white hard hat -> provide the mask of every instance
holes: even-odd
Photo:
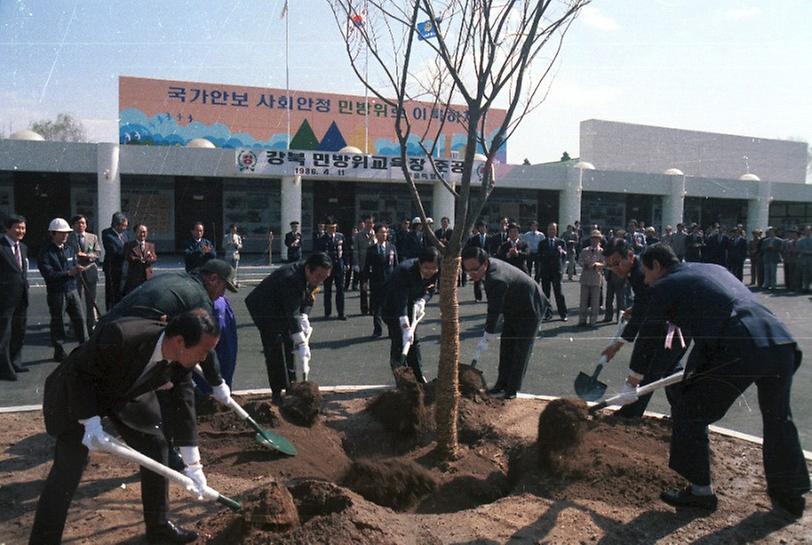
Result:
[[[433,223],[433,218],[429,217],[426,218],[426,223]]]
[[[72,232],[72,229],[66,220],[62,218],[54,218],[50,223],[48,229],[49,232]]]
[[[421,224],[422,222],[420,217],[416,217],[412,220],[412,224]]]

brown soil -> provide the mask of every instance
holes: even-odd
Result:
[[[390,431],[369,411],[370,393],[337,393],[325,395],[317,421],[310,427],[298,426],[261,397],[239,400],[263,426],[290,439],[300,452],[295,458],[278,454],[254,442],[254,431],[229,413],[214,410],[200,417],[201,454],[210,486],[243,502],[243,513],[233,513],[215,504],[194,502],[179,486],[171,485],[172,519],[201,533],[198,543],[213,545],[306,544],[490,544],[502,543],[611,544],[645,543],[719,545],[733,543],[812,543],[812,514],[792,523],[771,512],[765,490],[760,446],[717,435],[711,437],[713,472],[721,506],[709,516],[692,510],[676,511],[657,499],[662,488],[680,483],[667,466],[669,426],[667,421],[626,422],[609,415],[586,420],[578,404],[558,402],[559,418],[550,426],[540,415],[548,404],[539,400],[500,401],[479,395],[461,399],[460,436],[465,436],[458,461],[446,462],[435,458],[430,431],[416,436]],[[144,543],[137,469],[108,455],[93,453],[69,514],[64,543],[103,545]],[[26,544],[38,495],[51,464],[53,441],[44,434],[40,413],[0,414],[0,544]],[[555,472],[539,467],[539,432],[552,453],[567,453],[555,458]],[[409,496],[406,500],[366,499],[378,487]],[[567,418],[580,422],[580,434],[561,433]],[[410,484],[390,488],[393,480]],[[351,484],[362,495],[339,483]]]

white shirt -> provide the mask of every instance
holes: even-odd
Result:
[[[157,363],[166,359],[163,355],[162,348],[163,341],[166,333],[162,332],[158,339],[154,350],[147,364],[139,377],[139,379],[149,372]]]

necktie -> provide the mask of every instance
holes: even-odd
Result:
[[[19,242],[15,242],[14,249],[15,257],[17,265],[21,271],[23,269],[22,258],[20,249],[19,244]]]
[[[80,234],[78,237],[78,240],[80,248],[83,252],[85,250],[85,246],[84,235]]]
[[[383,245],[379,245],[379,254],[380,256],[384,256],[384,247]]]

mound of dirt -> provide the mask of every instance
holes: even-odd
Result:
[[[385,429],[393,433],[409,436],[414,436],[432,429],[433,423],[431,412],[427,407],[423,385],[416,381],[414,374],[410,368],[404,366],[395,369],[396,379],[398,386],[397,390],[388,390],[375,397],[369,404],[367,409],[381,422]]]
[[[318,385],[309,381],[295,383],[287,391],[283,399],[282,404],[280,409],[284,415],[286,417],[296,424],[304,426],[312,426],[317,420],[322,401],[322,397],[319,391]]]
[[[458,414],[458,437],[460,442],[469,445],[473,445],[480,441],[489,437],[495,437],[497,434],[494,428],[492,411],[500,409],[502,403],[489,397],[470,399],[463,398],[460,400]]]
[[[460,393],[463,398],[471,399],[484,398],[486,395],[487,385],[482,371],[466,364],[459,364],[459,387]]]
[[[277,427],[279,424],[279,415],[273,404],[268,400],[254,400],[244,403],[243,407],[258,423]]]
[[[587,422],[587,407],[585,401],[562,398],[551,401],[540,414],[538,422],[538,461],[541,468],[548,471],[558,471],[570,452],[579,446],[582,434]]]
[[[278,531],[285,531],[299,525],[299,515],[291,493],[283,486],[277,482],[272,482],[254,495],[242,501],[242,516],[245,522],[251,525],[265,530]]]
[[[342,481],[343,485],[348,487],[368,500],[380,505],[397,510],[403,510],[413,506],[416,502],[436,489],[437,484],[431,473],[411,460],[394,458],[383,460],[358,460],[352,464]]]

